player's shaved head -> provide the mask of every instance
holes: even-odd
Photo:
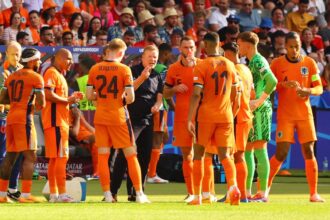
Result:
[[[22,51],[21,45],[18,42],[14,41],[10,41],[8,45],[7,44],[6,55],[6,59],[9,63],[12,66],[16,67],[18,64],[19,63]]]
[[[71,66],[73,63],[72,55],[70,51],[64,48],[60,48],[55,54],[54,57],[54,61],[53,65],[59,69],[61,71],[65,71],[69,70]]]
[[[214,45],[218,45],[219,43],[219,35],[215,32],[210,32],[205,35],[203,40],[206,42],[208,42]]]
[[[286,44],[288,41],[288,40],[293,39],[299,40],[300,42],[300,37],[298,33],[296,32],[290,32],[286,34],[285,39]]]

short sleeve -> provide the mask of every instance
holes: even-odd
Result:
[[[50,69],[49,69],[45,72],[44,76],[45,88],[52,89],[56,88],[58,78],[57,80],[57,77],[55,71],[54,71]]]
[[[165,80],[165,85],[169,87],[173,87],[175,84],[175,77],[174,79],[173,75],[175,71],[175,67],[174,66],[170,66],[167,73]]]
[[[213,11],[208,19],[209,24],[219,24],[220,23],[218,18],[217,11],[214,11],[214,13]]]
[[[44,89],[44,82],[41,76],[39,75],[35,75],[34,87],[35,91],[40,91]]]
[[[124,81],[125,87],[132,87],[133,85],[133,78],[131,70],[129,67],[125,67],[124,70],[125,71],[124,74]]]
[[[94,66],[90,69],[87,83],[87,86],[91,86],[94,87],[95,86],[94,83],[94,72],[95,66]]]
[[[205,70],[204,72],[203,68],[204,70],[203,65],[204,64],[200,63],[199,64],[198,63],[194,69],[193,76],[194,74],[193,80],[194,86],[204,87],[202,86],[204,86],[205,78]]]
[[[267,74],[272,74],[272,73],[270,69],[269,65],[264,57],[260,57],[260,58],[254,61],[254,69],[259,72],[260,75],[263,80]]]

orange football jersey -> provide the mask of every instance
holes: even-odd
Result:
[[[42,111],[42,118],[43,128],[45,129],[58,126],[69,127],[69,104],[59,103],[54,103],[46,100],[46,107]],[[46,71],[44,74],[45,89],[53,89],[54,93],[61,97],[66,98],[68,97],[68,86],[64,76],[55,67],[51,66]]]
[[[41,91],[44,87],[44,83],[42,77],[38,74],[32,70],[23,68],[23,69],[17,71],[10,75],[6,80],[4,85],[7,89],[10,101],[10,110],[7,117],[7,125],[16,124],[23,124],[32,123],[33,119],[33,108],[35,97],[35,93]]]
[[[166,76],[165,85],[169,87],[173,87],[180,84],[184,84],[188,87],[188,91],[184,93],[176,93],[175,95],[176,99],[175,116],[174,121],[187,121],[188,114],[189,108],[190,98],[192,94],[193,90],[193,73],[194,67],[189,67],[183,66],[180,60],[175,63],[169,66],[169,68]],[[201,60],[197,58],[197,64],[201,62]]]
[[[274,59],[271,64],[271,68],[278,81],[277,91],[278,93],[278,104],[277,117],[278,119],[293,120],[305,120],[309,118],[313,118],[312,110],[310,104],[309,98],[302,98],[298,96],[295,89],[291,88],[286,88],[280,85],[282,82],[289,81],[297,81],[302,87],[306,88],[310,88],[314,86],[321,85],[321,82],[317,65],[313,59],[307,56],[302,56],[300,61],[294,63],[289,61],[285,56],[281,56],[281,57]]]
[[[87,86],[93,86],[97,94],[97,109],[95,113],[94,124],[113,125],[118,125],[125,124],[129,116],[126,106],[125,100],[122,97],[124,93],[126,87],[133,87],[133,79],[131,71],[129,67],[125,65],[118,62],[108,61],[103,61],[93,66],[90,71]]]
[[[249,103],[252,89],[253,81],[251,72],[247,66],[243,64],[237,64],[235,65],[237,73],[241,80],[241,91],[242,89],[240,107],[237,116],[237,122],[242,122],[247,121],[253,118],[253,115],[251,109],[250,111]]]
[[[234,64],[226,58],[221,56],[214,57],[209,57],[200,62],[194,69],[194,85],[199,86],[203,88],[203,92],[200,105],[197,114],[198,114],[197,119],[199,122],[220,123],[229,123],[233,122],[233,116],[231,102],[231,89],[233,85],[237,83],[237,79],[236,70]]]

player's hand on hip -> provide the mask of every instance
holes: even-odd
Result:
[[[255,100],[250,100],[249,105],[252,112],[256,110],[259,106],[259,100],[257,99]]]
[[[297,95],[302,98],[309,97],[311,94],[310,88],[304,88],[298,87],[296,91]]]
[[[178,93],[184,93],[188,91],[188,87],[184,84],[179,84],[175,86],[175,91]]]
[[[194,137],[194,140],[196,136],[195,127],[194,123],[192,121],[188,121],[187,126],[188,131],[191,135],[192,136]]]

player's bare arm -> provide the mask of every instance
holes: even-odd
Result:
[[[154,105],[151,109],[151,112],[154,113],[159,112],[160,108],[162,108],[163,104],[163,95],[160,93],[157,94],[157,99],[155,104]]]
[[[203,89],[204,88],[200,85],[195,85],[194,88],[193,93],[191,97],[190,102],[188,116],[188,121],[187,128],[190,134],[194,137],[195,137],[195,127],[193,121],[194,114],[196,111],[199,104],[200,99]]]
[[[46,103],[45,94],[43,90],[39,90],[36,92],[36,96],[35,105],[37,110],[40,110],[46,106]]]
[[[45,94],[46,100],[55,103],[70,104],[74,103],[78,103],[80,100],[80,98],[74,95],[69,96],[68,98],[62,97],[58,95],[55,93],[53,88],[46,88],[45,90]]]

